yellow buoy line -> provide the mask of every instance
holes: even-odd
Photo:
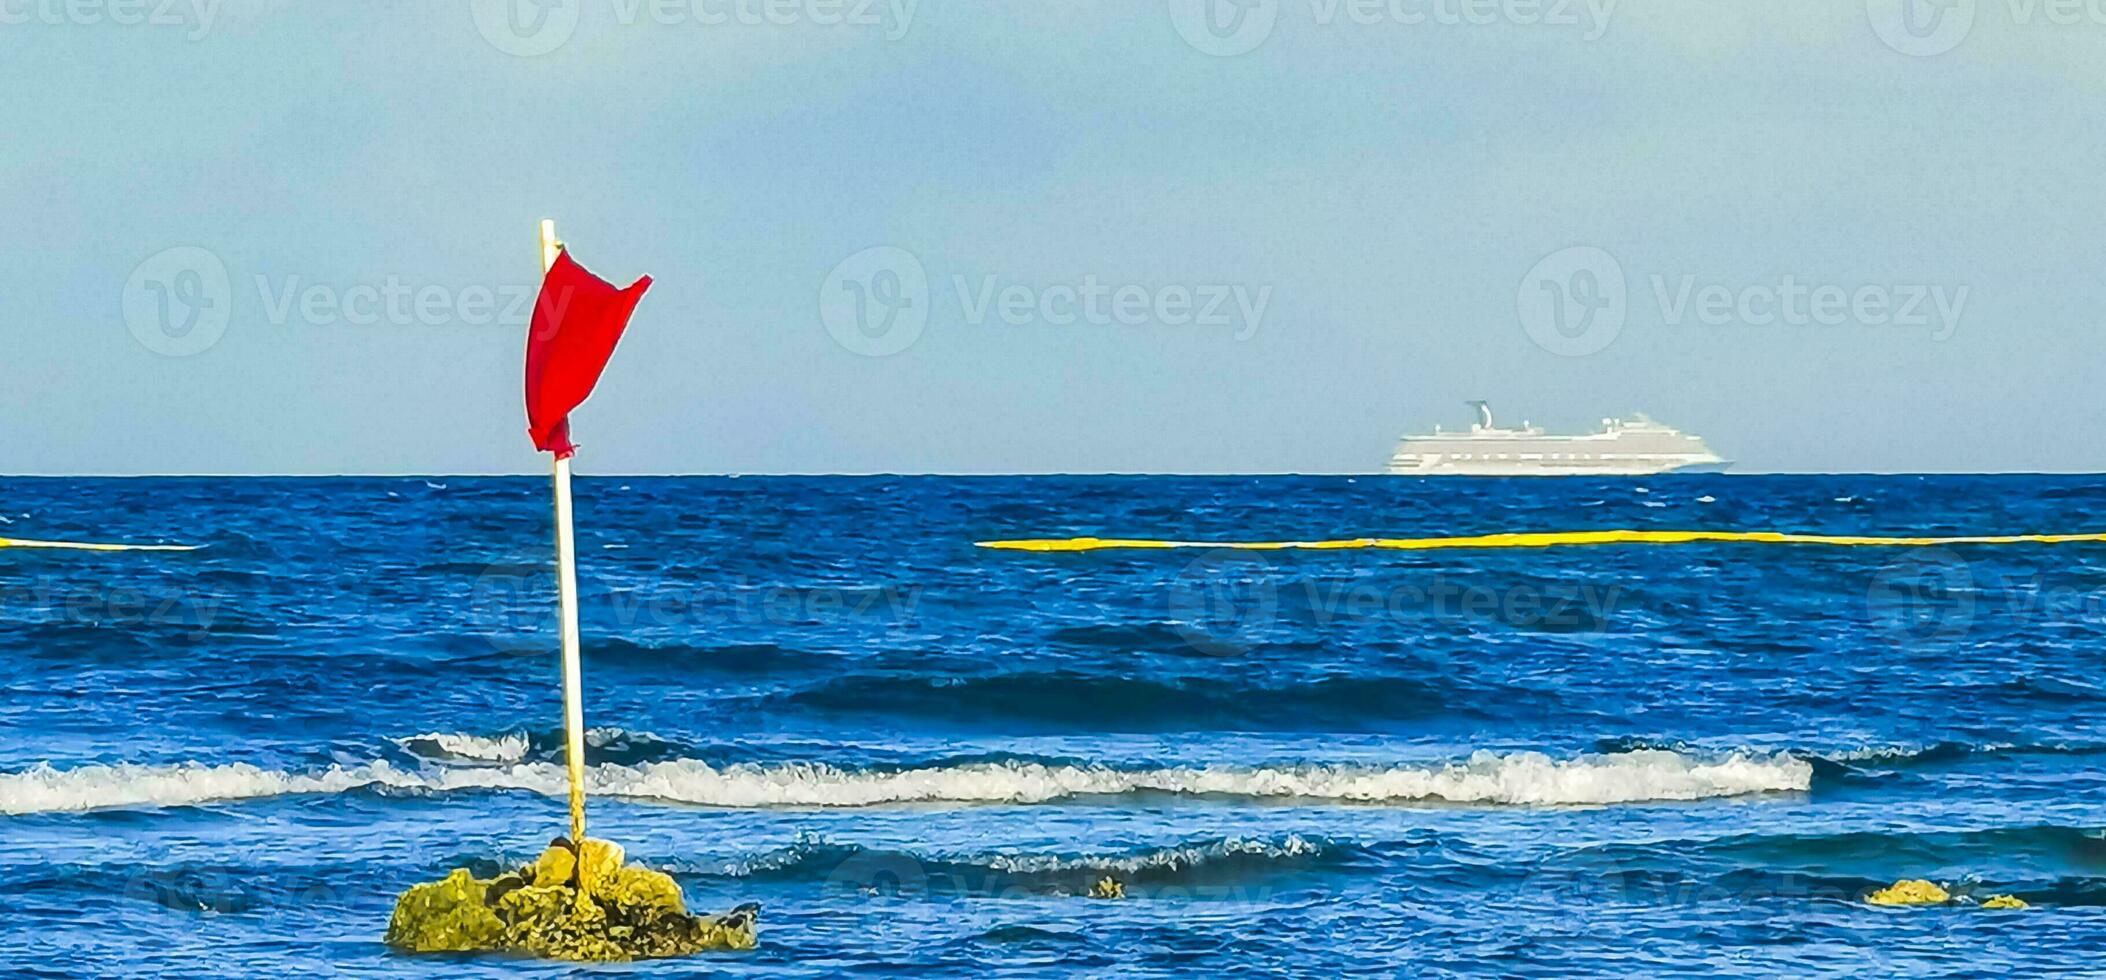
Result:
[[[93,543],[7,538],[0,538],[0,548],[19,548],[77,550],[107,552],[130,551],[187,551],[196,550],[201,546],[183,545],[148,545]]]
[[[2106,543],[2106,532],[2089,533],[1949,536],[1877,536],[1805,534],[1788,532],[1612,529],[1587,531],[1511,532],[1478,535],[1413,538],[1360,538],[1302,541],[1215,542],[1087,537],[980,541],[975,546],[997,550],[1040,552],[1082,552],[1106,550],[1189,549],[1258,551],[1323,550],[1377,550],[1420,551],[1453,549],[1545,548],[1552,547],[1627,544],[1678,544],[1712,542],[1879,547],[1925,547],[1959,545],[2057,544],[2087,542]]]

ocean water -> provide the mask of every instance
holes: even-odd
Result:
[[[2094,972],[2106,946],[2106,546],[2077,544],[1898,549],[1734,544],[1408,553],[991,552],[976,539],[1089,535],[1231,540],[1635,527],[1951,534],[2106,530],[2106,477],[1688,477],[1622,481],[1423,482],[1374,478],[1039,478],[580,478],[577,493],[594,831],[677,876],[698,911],[763,902],[760,950],[588,971],[626,976],[2023,976]],[[393,955],[379,942],[396,892],[464,864],[486,872],[527,859],[565,826],[546,487],[540,479],[10,479],[0,536],[205,544],[185,554],[0,552],[0,976],[571,976],[577,968],[479,957]],[[1936,879],[1963,898],[1950,908],[1872,908],[1865,893],[1904,876]],[[2034,908],[1991,912],[1968,903],[2001,892]],[[1107,875],[1125,884],[1124,900],[1085,897]]]

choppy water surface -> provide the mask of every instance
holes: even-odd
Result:
[[[623,969],[644,975],[1484,975],[2022,975],[2086,969],[2106,948],[2106,732],[2101,732],[2106,546],[2036,545],[1912,550],[1720,545],[1424,553],[988,552],[975,539],[1085,535],[1231,540],[1628,527],[1958,534],[2106,530],[2106,477],[1694,477],[1610,482],[1163,478],[581,479],[577,488],[595,829],[678,876],[699,909],[764,902],[761,951]],[[0,537],[201,542],[190,554],[0,553],[0,975],[557,975],[568,970],[504,960],[396,957],[378,943],[395,891],[452,867],[522,861],[563,826],[546,485],[533,479],[11,480]],[[1934,877],[1964,895],[2019,894],[2032,911],[1872,909],[1861,895],[1898,877]],[[1081,897],[1105,875],[1126,883],[1122,902]]]

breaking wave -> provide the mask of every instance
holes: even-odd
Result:
[[[1481,750],[1462,762],[1443,765],[1123,768],[1016,760],[939,763],[916,767],[860,769],[808,762],[716,766],[692,759],[590,767],[587,790],[596,795],[720,807],[863,807],[906,804],[1033,804],[1085,798],[1162,795],[1203,798],[1367,804],[1594,805],[1696,800],[1808,789],[1814,771],[1808,762],[1785,754],[1736,753],[1705,757],[1663,750],[1639,750],[1558,760],[1537,752],[1498,754]],[[549,762],[463,767],[402,768],[383,761],[303,773],[276,772],[247,765],[90,766],[61,770],[45,765],[0,776],[0,815],[161,806],[374,788],[435,792],[515,790],[558,796],[567,791],[564,769]],[[503,741],[455,743],[457,748],[493,754],[511,749]]]
[[[396,777],[415,778],[383,763],[351,768],[334,767],[315,774],[290,774],[243,764],[216,766],[187,763],[169,766],[122,765],[81,767],[62,771],[43,764],[21,772],[0,775],[0,815],[145,806],[169,806],[298,794],[339,793]]]
[[[561,729],[533,732],[518,730],[492,735],[461,733],[430,733],[392,740],[402,749],[422,760],[449,765],[481,765],[535,762],[564,762],[566,747]],[[632,732],[616,727],[588,728],[585,733],[587,763],[629,765],[675,758],[690,748],[648,732]]]
[[[437,761],[460,761],[482,763],[512,763],[524,760],[531,746],[525,733],[510,733],[494,737],[453,733],[428,733],[394,741],[404,749],[416,755]]]

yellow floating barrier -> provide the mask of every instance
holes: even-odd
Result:
[[[0,548],[58,549],[109,552],[132,551],[196,551],[201,546],[185,545],[146,545],[93,543],[7,538],[0,538]]]
[[[1104,550],[1147,550],[1194,549],[1254,551],[1394,550],[1421,551],[1452,549],[1519,549],[1626,544],[1677,544],[1722,542],[1871,547],[1927,547],[1959,545],[2106,543],[2106,532],[2089,533],[1958,536],[1874,536],[1805,534],[1788,532],[1614,529],[1586,531],[1513,532],[1478,535],[1413,538],[1361,538],[1303,541],[1213,542],[1089,537],[979,541],[975,546],[988,549],[1035,552],[1084,552]]]

